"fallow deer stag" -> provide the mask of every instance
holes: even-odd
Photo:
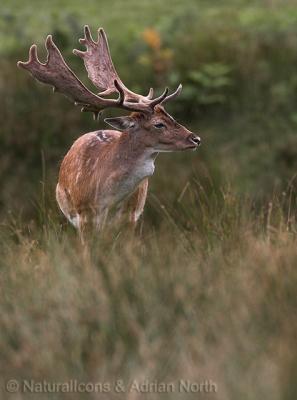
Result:
[[[134,93],[124,85],[114,67],[109,50],[107,38],[103,29],[99,28],[97,41],[93,40],[89,27],[85,26],[83,39],[78,40],[86,47],[86,51],[73,50],[73,53],[82,58],[90,80],[101,91],[97,95],[91,92],[77,77],[65,62],[51,35],[46,38],[47,60],[45,64],[38,61],[36,44],[30,47],[28,62],[18,62],[18,66],[27,70],[39,81],[53,86],[54,91],[60,92],[82,107],[82,111],[91,111],[97,119],[102,110],[109,108],[119,108],[133,112],[128,116],[108,118],[103,120],[117,130],[100,130],[84,134],[76,140],[61,163],[58,183],[56,189],[56,198],[60,208],[65,216],[79,231],[82,241],[90,230],[101,230],[106,221],[109,211],[113,209],[120,213],[124,210],[128,211],[130,221],[135,225],[143,211],[147,195],[148,179],[154,172],[154,161],[159,152],[177,151],[198,148],[201,139],[174,120],[165,110],[163,106],[181,93],[181,84],[174,93],[168,95],[168,87],[159,97],[153,98],[153,89],[145,96]],[[117,98],[106,97],[117,93]]]

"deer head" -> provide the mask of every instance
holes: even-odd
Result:
[[[99,28],[97,41],[93,40],[89,27],[85,25],[84,32],[84,38],[80,39],[80,43],[86,46],[86,51],[74,50],[72,52],[82,58],[89,77],[92,82],[100,91],[98,95],[91,92],[77,77],[65,62],[59,50],[53,41],[52,36],[46,38],[47,60],[44,64],[39,61],[37,55],[37,48],[35,44],[31,46],[29,53],[29,60],[25,62],[18,62],[18,66],[27,70],[39,81],[53,86],[54,91],[60,92],[72,100],[77,105],[81,105],[84,112],[94,112],[95,119],[99,117],[101,111],[108,108],[120,108],[134,112],[129,116],[105,119],[106,122],[117,129],[122,130],[137,136],[144,144],[156,151],[170,151],[190,149],[195,149],[200,143],[200,139],[174,120],[164,109],[165,103],[177,97],[182,89],[182,84],[169,96],[167,87],[160,96],[154,98],[154,92],[152,88],[146,96],[134,93],[125,86],[114,68],[109,49],[107,38],[103,29]],[[106,97],[117,93],[117,99]]]
[[[135,112],[128,116],[112,118],[106,118],[105,122],[118,130],[124,131],[132,135],[146,147],[156,152],[166,152],[192,149],[196,149],[200,142],[200,138],[181,125],[168,114],[162,106],[158,105],[154,107],[153,113],[147,114]]]

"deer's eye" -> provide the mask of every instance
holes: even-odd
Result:
[[[166,128],[164,127],[166,126],[162,123],[158,123],[154,124],[154,127],[158,129]]]

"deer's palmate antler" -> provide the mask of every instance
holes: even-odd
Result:
[[[29,53],[29,60],[26,62],[18,62],[18,66],[27,70],[39,81],[53,86],[54,90],[60,92],[65,95],[76,103],[83,106],[82,111],[92,111],[97,116],[100,111],[107,108],[121,108],[132,111],[139,111],[147,113],[152,112],[154,106],[178,95],[181,90],[181,84],[174,93],[168,96],[168,88],[165,89],[162,95],[152,100],[153,90],[151,89],[146,97],[135,93],[127,89],[119,77],[115,69],[111,58],[106,34],[101,27],[98,31],[98,36],[97,41],[93,40],[89,27],[86,25],[84,29],[85,35],[84,39],[80,39],[80,43],[86,46],[87,50],[84,52],[76,49],[72,52],[83,59],[89,77],[92,82],[101,92],[97,95],[91,92],[78,78],[66,63],[58,48],[50,35],[46,38],[47,60],[44,64],[39,61],[37,55],[37,47],[35,44],[31,46]],[[119,95],[117,99],[109,99],[104,97],[115,93]]]
[[[106,122],[119,130],[101,130],[83,135],[74,143],[62,162],[56,193],[59,206],[67,218],[79,229],[81,236],[92,227],[101,228],[109,210],[117,204],[123,204],[118,208],[119,212],[128,207],[130,211],[130,220],[135,223],[142,212],[146,198],[148,178],[154,171],[154,160],[158,152],[193,149],[199,145],[200,139],[178,123],[164,110],[163,105],[178,96],[182,89],[181,85],[169,96],[167,87],[159,97],[153,98],[153,89],[145,96],[133,92],[126,87],[119,77],[113,65],[105,32],[101,27],[98,31],[97,42],[92,38],[89,26],[84,27],[84,38],[80,39],[80,43],[86,46],[86,51],[74,50],[74,54],[82,58],[90,80],[100,91],[98,95],[91,92],[78,78],[66,63],[50,35],[46,38],[47,59],[44,64],[38,60],[36,44],[30,47],[28,62],[18,62],[18,66],[27,70],[39,81],[53,86],[54,90],[60,92],[82,107],[82,111],[91,111],[97,117],[102,110],[109,108],[120,108],[135,112],[129,116],[105,119]],[[106,97],[116,94],[117,98]]]

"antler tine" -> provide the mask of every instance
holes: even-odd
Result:
[[[179,84],[178,88],[171,94],[165,98],[164,99],[161,103],[164,104],[169,101],[174,99],[175,98],[181,93],[182,89],[182,84]]]
[[[125,93],[123,85],[120,81],[119,83],[116,79],[114,81],[114,85],[118,91],[119,92],[118,103],[119,106],[124,105],[125,97]]]
[[[152,99],[154,94],[154,92],[153,88],[150,88],[148,95],[145,97],[148,99]]]
[[[29,65],[34,62],[39,62],[37,54],[37,48],[36,44],[34,44],[30,47],[29,52],[29,58],[27,62],[18,61],[17,64],[17,66],[25,69],[28,69]]]
[[[88,25],[86,25],[84,26],[85,40],[90,43],[95,44],[95,42],[92,37],[90,29]]]
[[[85,44],[87,43],[94,46],[95,42],[92,37],[90,29],[88,25],[85,25],[84,28],[84,38],[80,38],[79,41],[81,44]]]
[[[166,87],[163,93],[158,97],[153,100],[150,101],[149,104],[151,108],[153,108],[158,104],[162,103],[167,96],[169,90],[168,87]]]
[[[114,84],[117,90],[118,90],[119,96],[117,100],[118,107],[121,107],[128,110],[133,111],[140,111],[144,113],[150,113],[151,109],[147,103],[143,102],[134,103],[132,102],[127,101],[125,95],[126,95],[125,91],[125,87],[121,81],[114,80]]]

